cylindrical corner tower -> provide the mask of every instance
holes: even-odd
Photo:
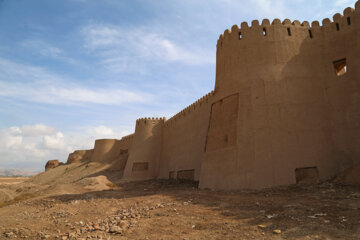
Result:
[[[162,134],[164,119],[162,118],[145,118],[136,120],[136,126],[133,140],[130,152],[130,155],[126,165],[123,177],[125,179],[137,179],[142,180],[155,178],[157,176],[158,166],[160,159],[161,152]]]

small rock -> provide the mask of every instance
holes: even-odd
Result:
[[[110,227],[109,232],[112,233],[116,233],[117,234],[122,233],[122,228],[118,226],[113,225],[113,226]]]
[[[124,221],[120,221],[119,226],[123,229],[125,229],[127,227],[127,223]]]
[[[14,236],[15,234],[12,232],[6,232],[8,233],[4,233],[5,237],[9,238]]]
[[[272,231],[274,232],[273,233],[277,234],[281,234],[281,230],[277,229]]]

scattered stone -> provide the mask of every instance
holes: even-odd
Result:
[[[120,221],[119,226],[123,229],[125,229],[127,227],[127,223],[124,221]]]
[[[10,238],[15,236],[16,235],[12,232],[7,232],[3,234],[6,236],[4,237]]]
[[[123,231],[121,227],[114,225],[110,227],[109,232],[112,233],[119,234],[123,232],[121,231]]]
[[[281,230],[277,229],[272,231],[274,232],[273,233],[277,234],[281,234]]]

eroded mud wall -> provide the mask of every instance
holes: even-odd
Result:
[[[133,138],[133,135],[128,135],[130,136],[126,136],[119,140],[117,139],[99,139],[95,141],[95,144],[93,153],[91,159],[91,161],[100,162],[104,162],[118,158],[122,153],[128,152],[131,146]]]

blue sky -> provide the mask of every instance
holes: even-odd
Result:
[[[66,160],[68,153],[76,149],[91,149],[96,138],[119,138],[133,132],[136,119],[142,117],[170,117],[213,89],[215,81],[215,65],[216,43],[219,36],[224,30],[244,21],[250,22],[255,19],[274,18],[308,21],[319,20],[329,17],[349,6],[354,7],[355,0],[238,0],[101,0],[0,0],[0,168],[12,168],[34,170],[42,170],[46,161],[50,159]]]

